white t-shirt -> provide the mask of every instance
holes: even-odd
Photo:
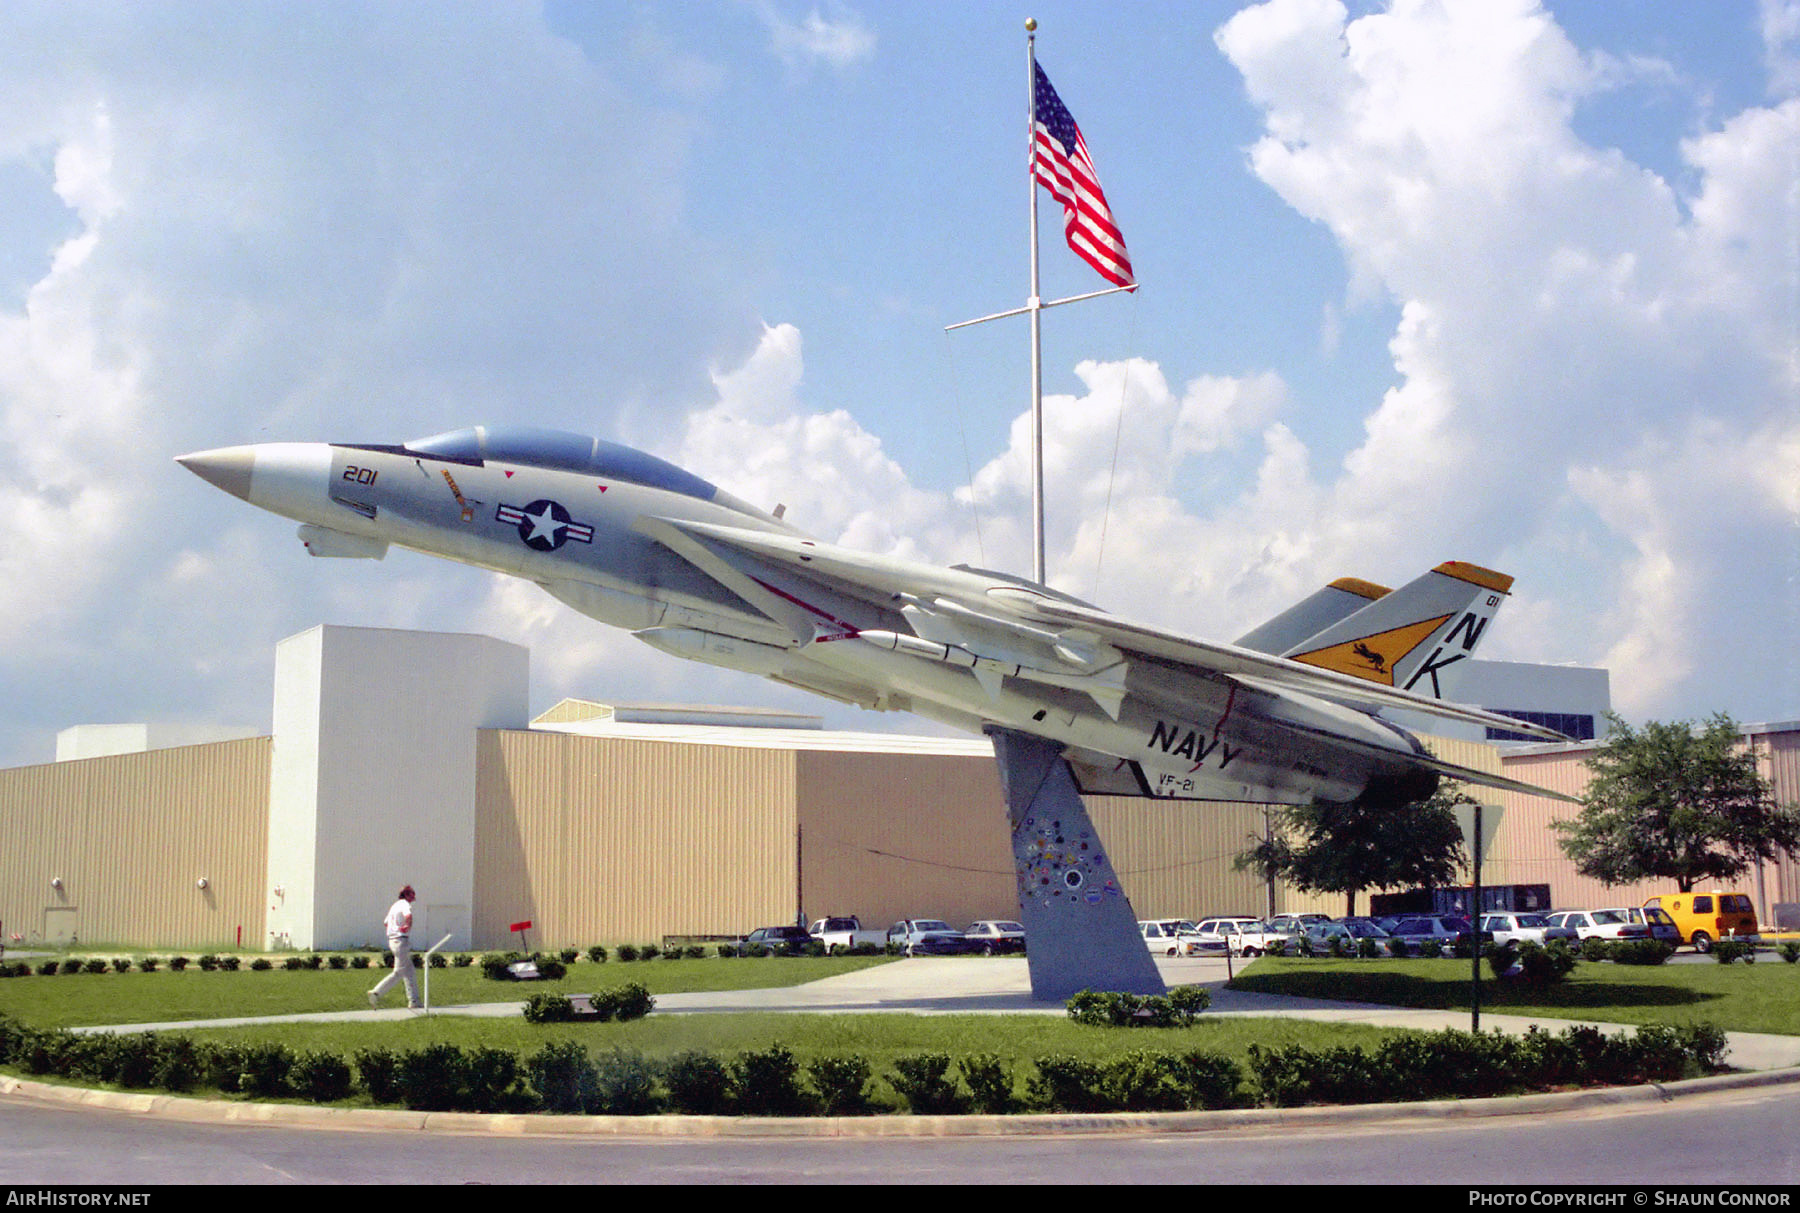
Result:
[[[387,936],[391,939],[409,936],[412,923],[412,905],[404,897],[394,903],[385,916],[385,927]]]

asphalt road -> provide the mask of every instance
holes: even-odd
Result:
[[[1616,1109],[1470,1120],[1397,1121],[1181,1134],[1063,1134],[1052,1137],[959,1138],[525,1138],[492,1134],[359,1132],[253,1125],[191,1124],[112,1111],[53,1107],[16,1100],[0,1101],[0,1184],[114,1185],[126,1189],[173,1185],[750,1184],[1316,1184],[1781,1186],[1800,1185],[1800,1086],[1789,1085]]]

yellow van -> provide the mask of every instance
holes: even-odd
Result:
[[[1677,893],[1650,897],[1643,906],[1661,908],[1674,920],[1681,935],[1681,942],[1690,943],[1701,953],[1709,953],[1715,941],[1727,937],[1757,937],[1758,923],[1752,900],[1743,893],[1714,890],[1709,892]]]

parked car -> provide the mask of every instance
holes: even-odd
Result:
[[[873,945],[879,947],[885,943],[885,934],[876,930],[864,930],[858,917],[852,915],[822,918],[811,923],[807,931],[830,951],[841,947],[846,949],[860,945]]]
[[[1339,920],[1314,921],[1307,924],[1303,936],[1313,953],[1329,952],[1335,939],[1340,941],[1347,950],[1353,953],[1359,951],[1363,939],[1372,939],[1385,954],[1388,950],[1389,933],[1371,919],[1360,917],[1349,917]]]
[[[1683,942],[1679,927],[1667,912],[1656,906],[1643,907],[1608,907],[1604,912],[1622,916],[1627,922],[1647,926],[1650,939],[1667,943],[1674,948]]]
[[[1416,950],[1428,940],[1434,940],[1447,949],[1459,942],[1470,938],[1475,929],[1469,919],[1453,915],[1408,916],[1397,920],[1389,930],[1389,934],[1405,940],[1410,947]]]
[[[752,948],[760,946],[768,949],[771,954],[779,954],[795,952],[816,941],[805,929],[798,926],[789,925],[757,928],[737,944],[738,956],[748,956]]]
[[[1289,939],[1294,935],[1278,927],[1272,927],[1258,919],[1242,916],[1202,919],[1198,924],[1195,944],[1186,954],[1215,953],[1222,950],[1240,956],[1258,956],[1267,950],[1268,941],[1272,938]]]
[[[1550,923],[1544,915],[1528,913],[1491,912],[1482,916],[1482,930],[1491,936],[1493,942],[1498,945],[1532,942],[1541,945],[1559,939],[1572,945],[1579,944],[1579,935],[1574,929]]]
[[[1197,933],[1197,926],[1190,920],[1140,920],[1138,924],[1147,948],[1151,954],[1171,956],[1195,954],[1189,949]],[[1223,951],[1223,942],[1219,941],[1218,951]]]
[[[964,933],[969,940],[978,945],[978,950],[989,955],[1026,952],[1026,935],[1022,924],[1008,920],[984,920],[971,923]]]
[[[1759,929],[1754,906],[1749,897],[1743,893],[1714,890],[1706,893],[1681,893],[1653,896],[1644,903],[1644,908],[1656,907],[1666,912],[1677,926],[1682,942],[1692,944],[1698,952],[1708,953],[1716,941],[1729,936],[1759,938]]]
[[[1630,941],[1650,939],[1650,928],[1642,923],[1633,923],[1617,910],[1565,910],[1546,914],[1546,919],[1554,925],[1573,929],[1583,941],[1589,938]]]
[[[1273,916],[1266,921],[1273,927],[1290,931],[1295,935],[1303,934],[1307,926],[1315,922],[1330,921],[1330,916],[1322,913],[1305,912],[1307,913],[1286,913]]]
[[[953,955],[970,953],[977,946],[961,932],[942,920],[926,919],[913,919],[896,922],[886,932],[886,943],[897,945],[904,955]]]

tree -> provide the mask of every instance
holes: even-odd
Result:
[[[1738,876],[1757,859],[1771,859],[1800,847],[1800,810],[1774,802],[1771,785],[1757,773],[1754,755],[1740,745],[1739,728],[1722,712],[1703,724],[1650,722],[1637,731],[1617,716],[1609,715],[1610,735],[1589,760],[1591,776],[1579,817],[1552,825],[1564,835],[1559,844],[1581,873],[1613,886],[1654,878],[1672,879],[1684,893],[1701,880],[1718,881]]]
[[[1346,894],[1346,915],[1354,915],[1357,894],[1364,889],[1449,885],[1464,863],[1461,832],[1452,805],[1473,802],[1457,788],[1441,787],[1430,798],[1401,804],[1358,801],[1349,803],[1283,807],[1274,811],[1275,831],[1235,858],[1237,870],[1255,869],[1267,879],[1282,878],[1307,892],[1340,892]]]

